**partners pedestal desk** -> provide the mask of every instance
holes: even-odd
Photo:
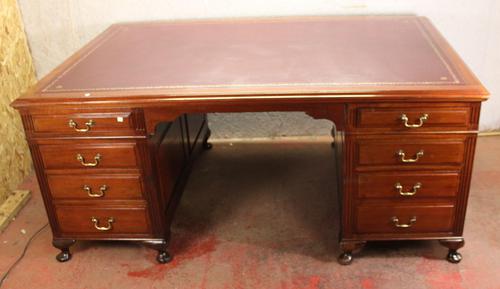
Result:
[[[231,112],[302,111],[314,118],[331,120],[337,155],[340,201],[340,264],[352,262],[352,252],[371,240],[401,240],[434,239],[449,248],[448,261],[459,262],[462,256],[456,251],[464,245],[463,232],[481,104],[488,93],[427,19],[414,16],[343,16],[183,21],[118,24],[112,26],[44,78],[25,95],[12,104],[20,111],[53,235],[53,245],[61,250],[56,260],[67,261],[71,256],[69,248],[77,240],[115,240],[138,241],[157,250],[160,264],[172,259],[167,250],[172,219],[193,162],[202,149],[210,147],[206,113]]]

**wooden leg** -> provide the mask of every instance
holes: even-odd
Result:
[[[53,246],[61,250],[61,252],[57,255],[56,256],[56,260],[60,262],[65,262],[70,260],[72,255],[71,254],[69,250],[69,249],[76,241],[72,239],[53,239],[53,243],[52,241]]]
[[[157,259],[158,263],[163,264],[168,263],[173,259],[172,257],[167,250],[168,244],[169,243],[165,240],[155,240],[151,241],[142,241],[142,242],[145,246],[158,251]]]
[[[208,142],[209,137],[211,136],[211,132],[210,129],[207,128],[207,131],[204,137],[203,142],[203,148],[206,150],[208,150],[212,148],[213,146],[212,144]]]
[[[463,238],[459,238],[457,239],[448,239],[440,240],[441,245],[445,246],[449,249],[447,257],[447,260],[451,263],[458,263],[462,260],[462,256],[457,250],[463,247],[465,242]]]
[[[353,259],[352,252],[358,250],[362,249],[365,246],[366,242],[364,241],[341,241],[340,243],[340,247],[342,251],[338,258],[338,262],[342,265],[347,265],[351,264]]]

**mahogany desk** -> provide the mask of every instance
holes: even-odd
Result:
[[[449,248],[448,261],[459,262],[461,257],[457,250],[465,244],[462,236],[468,197],[481,101],[486,99],[488,93],[427,19],[413,16],[347,16],[136,23],[114,25],[62,64],[12,105],[20,111],[53,234],[53,245],[61,250],[56,260],[65,261],[70,259],[69,247],[77,240],[138,240],[159,251],[157,260],[163,264],[171,259],[167,247],[170,237],[170,225],[193,161],[203,147],[209,148],[206,113],[226,112],[302,111],[314,118],[332,120],[338,164],[341,209],[340,262],[345,265],[352,261],[352,252],[371,240],[436,239]]]

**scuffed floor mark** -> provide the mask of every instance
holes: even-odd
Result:
[[[463,280],[458,268],[460,267],[456,266],[446,267],[447,263],[440,262],[436,262],[432,260],[423,258],[417,265],[416,268],[416,273],[423,274],[426,285],[427,288],[436,289],[463,289]]]
[[[291,289],[319,289],[320,283],[321,278],[320,277],[316,275],[311,275],[313,276],[300,276],[294,277],[291,281]]]
[[[361,280],[361,285],[363,289],[373,289],[375,288],[375,284],[373,279],[369,278],[365,278]]]
[[[462,282],[462,278],[459,272],[446,273],[440,272],[432,272],[427,275],[426,281],[430,288],[437,289],[463,289]]]

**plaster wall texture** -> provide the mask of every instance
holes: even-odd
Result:
[[[32,52],[39,77],[43,76],[75,51],[110,25],[117,22],[170,19],[270,16],[304,15],[367,14],[416,14],[426,16],[432,21],[492,93],[492,97],[483,107],[480,124],[480,130],[492,130],[500,128],[500,98],[495,97],[500,94],[500,24],[500,1],[490,0],[443,0],[439,1],[423,0],[257,0],[250,1],[242,0],[111,0],[105,1],[19,0]],[[209,116],[214,138],[265,137],[309,135],[328,135],[332,126],[327,122],[314,120],[302,113],[273,113],[215,114]]]
[[[16,0],[0,0],[0,204],[6,199],[11,190],[15,189],[23,180],[26,175],[30,173],[32,167],[30,155],[27,144],[25,140],[20,117],[16,110],[10,107],[10,103],[35,82],[34,68],[23,28],[21,17]]]

